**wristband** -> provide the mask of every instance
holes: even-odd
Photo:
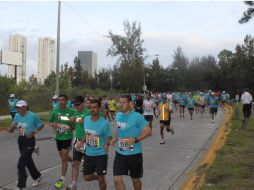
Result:
[[[137,143],[141,140],[137,140],[139,139],[135,137],[135,143]]]

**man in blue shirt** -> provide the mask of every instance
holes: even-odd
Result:
[[[82,140],[77,143],[77,148],[81,148],[85,142],[85,154],[83,170],[84,180],[89,181],[98,180],[100,190],[106,190],[106,180],[105,175],[107,174],[108,150],[109,143],[112,138],[112,134],[110,126],[109,121],[100,116],[100,110],[101,104],[99,100],[93,99],[90,104],[90,109],[91,115],[84,118],[84,128],[85,134]],[[93,173],[96,172],[96,175]]]
[[[39,182],[42,178],[41,173],[38,171],[32,158],[32,154],[34,150],[36,140],[35,139],[35,134],[43,128],[44,126],[43,122],[32,112],[28,110],[27,106],[27,102],[23,100],[19,100],[16,105],[18,112],[15,116],[13,121],[11,125],[7,130],[8,132],[12,132],[16,129],[17,130],[19,134],[18,143],[20,154],[17,167],[18,167],[18,179],[17,190],[21,190],[26,187],[27,175],[26,170],[26,166],[29,171],[33,179],[32,187],[35,187],[39,185]]]
[[[212,121],[210,122],[214,123],[215,121],[214,119],[217,114],[219,101],[218,98],[214,95],[214,91],[213,93],[212,91],[208,99],[208,106],[210,110],[210,115],[211,113]]]
[[[135,190],[141,190],[142,186],[142,182],[140,178],[142,177],[143,173],[143,159],[142,152],[141,141],[151,135],[151,129],[146,121],[142,115],[136,112],[132,111],[131,107],[132,103],[131,100],[131,96],[127,95],[121,95],[119,100],[121,112],[118,112],[116,115],[117,129],[113,139],[111,142],[112,146],[116,144],[116,155],[114,160],[113,169],[114,181],[116,190],[125,190],[125,185],[123,179],[123,175],[129,175],[132,179],[133,185]]]
[[[10,94],[8,101],[8,106],[10,114],[12,118],[12,120],[13,120],[16,113],[17,113],[16,104],[18,101],[18,99],[16,99],[14,94]]]

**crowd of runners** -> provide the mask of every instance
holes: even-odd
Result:
[[[116,190],[126,190],[123,175],[131,176],[134,190],[142,190],[143,163],[142,148],[141,142],[152,134],[154,119],[159,119],[160,141],[161,145],[165,144],[165,131],[173,135],[175,133],[174,129],[171,125],[172,114],[176,117],[185,118],[187,113],[192,121],[198,114],[205,118],[204,112],[209,112],[213,124],[219,107],[223,109],[226,102],[230,100],[230,95],[224,91],[220,92],[214,92],[210,90],[205,92],[187,92],[183,93],[179,92],[169,93],[123,94],[118,97],[110,97],[109,99],[105,96],[100,97],[84,96],[79,95],[70,100],[64,94],[52,96],[52,109],[48,121],[55,134],[56,146],[61,164],[61,175],[56,181],[54,185],[56,189],[60,189],[73,190],[77,189],[77,181],[80,170],[82,170],[84,180],[89,181],[98,180],[98,185],[100,190],[105,190],[107,187],[106,179],[108,158],[108,148],[115,147],[115,156],[113,164],[113,178]],[[28,169],[33,179],[32,187],[37,187],[43,177],[36,167],[33,161],[32,156],[36,143],[35,134],[43,128],[44,124],[33,112],[29,111],[27,101],[15,99],[15,95],[11,94],[8,101],[9,108],[13,121],[11,125],[7,130],[10,132],[17,130],[19,134],[18,143],[20,153],[20,157],[18,161],[18,179],[17,190],[23,190],[26,186],[27,177],[26,168]],[[72,182],[66,186],[65,179],[67,172],[68,162],[72,162]],[[242,100],[247,101],[247,95],[242,94]],[[248,101],[252,102],[252,98],[250,94]]]

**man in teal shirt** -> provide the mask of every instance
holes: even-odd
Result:
[[[105,118],[99,114],[101,105],[98,99],[92,99],[90,105],[91,116],[85,117],[84,122],[84,126],[85,134],[82,141],[77,144],[78,147],[82,147],[84,143],[86,144],[85,151],[85,156],[83,170],[84,180],[89,181],[98,180],[100,190],[106,190],[106,180],[105,175],[107,174],[108,150],[109,142],[112,138],[112,134],[109,122],[108,120],[104,119]],[[96,175],[94,174],[96,171]]]
[[[111,142],[112,146],[116,144],[116,155],[114,160],[113,169],[114,181],[116,190],[125,190],[125,185],[123,179],[123,175],[129,175],[132,179],[133,185],[135,190],[141,190],[142,184],[141,178],[143,174],[143,159],[142,152],[141,141],[151,135],[151,129],[146,121],[142,115],[136,112],[132,111],[132,105],[131,96],[127,95],[121,95],[119,102],[121,111],[116,114],[117,129],[113,139]]]

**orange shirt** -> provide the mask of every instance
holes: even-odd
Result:
[[[162,102],[159,106],[160,114],[159,116],[160,120],[166,121],[164,120],[169,120],[170,114],[170,105],[167,103],[163,104]]]

